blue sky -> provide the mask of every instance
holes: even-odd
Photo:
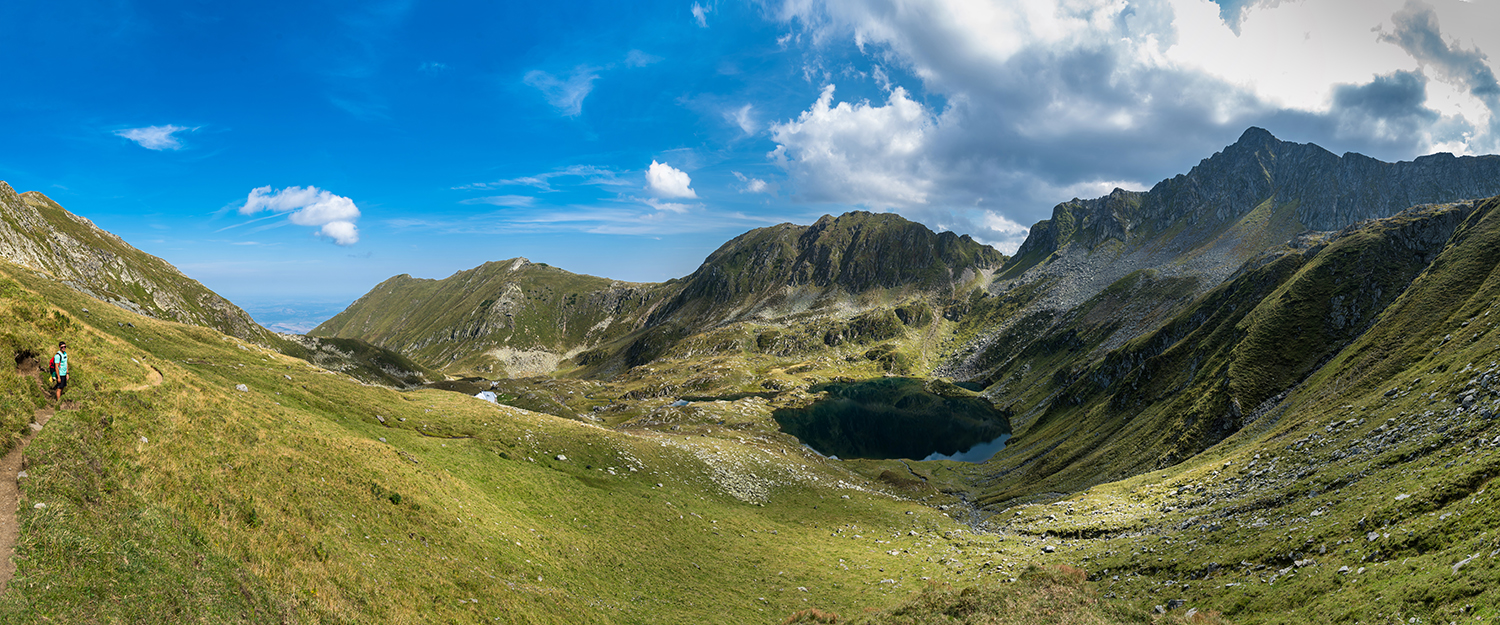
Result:
[[[767,0],[759,2],[178,2],[23,0],[0,5],[0,69],[9,80],[0,95],[0,177],[20,191],[39,190],[249,309],[333,310],[393,274],[440,278],[484,262],[521,256],[574,271],[639,282],[687,275],[720,243],[749,228],[857,209],[894,211],[937,228],[961,231],[1010,252],[1056,202],[1150,184],[1183,171],[1257,124],[1284,138],[1395,161],[1431,152],[1493,153],[1500,135],[1500,88],[1495,78],[1497,2],[1460,0],[1146,1]]]

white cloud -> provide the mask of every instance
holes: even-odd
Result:
[[[526,84],[541,91],[545,99],[565,116],[574,117],[580,115],[583,102],[592,89],[594,80],[598,78],[597,69],[586,66],[578,66],[567,79],[561,79],[549,73],[539,70],[528,72],[523,79]]]
[[[691,8],[691,12],[698,26],[705,29],[708,25],[706,19],[707,14],[712,12],[712,7],[706,7],[697,2],[694,2]]]
[[[360,212],[352,200],[315,187],[289,187],[275,192],[271,186],[263,186],[252,190],[238,212],[243,215],[251,215],[264,211],[287,215],[288,221],[296,225],[320,227],[317,234],[330,238],[335,244],[347,246],[358,242],[358,230],[354,223],[360,216]]]
[[[771,191],[770,186],[765,180],[749,177],[737,171],[731,173],[744,184],[739,190],[742,193],[763,193]]]
[[[808,80],[826,82],[839,53],[858,53],[869,61],[868,79],[845,70],[843,80],[862,80],[891,92],[885,103],[834,102],[830,85],[811,107],[793,119],[771,124],[772,159],[786,168],[794,195],[806,200],[902,209],[902,213],[967,214],[968,223],[982,225],[984,210],[1022,224],[1046,217],[1052,205],[1119,181],[1155,181],[1181,172],[1234,140],[1248,125],[1264,126],[1283,139],[1316,142],[1337,152],[1358,151],[1386,160],[1407,159],[1436,150],[1474,152],[1500,149],[1500,86],[1495,86],[1493,54],[1500,53],[1500,3],[1399,0],[1247,0],[1231,7],[1239,32],[1226,23],[1219,4],[1207,0],[900,0],[780,0],[771,11],[793,30],[780,40],[804,46]]]
[[[814,105],[796,119],[770,126],[772,138],[779,145],[769,156],[788,172],[802,197],[809,200],[863,205],[880,208],[921,205],[927,203],[937,176],[925,154],[937,120],[925,107],[909,98],[907,92],[900,87],[894,88],[885,104],[833,102],[834,85],[827,85]]]
[[[722,113],[725,119],[740,128],[745,135],[752,135],[756,133],[758,129],[758,125],[755,120],[753,114],[753,105],[746,104],[738,108],[727,110]]]
[[[114,131],[115,135],[128,139],[147,149],[159,151],[164,150],[177,150],[183,147],[179,139],[174,134],[183,131],[196,131],[197,127],[184,127],[172,125],[164,125],[125,129]]]
[[[644,200],[646,204],[659,211],[664,211],[681,214],[686,212],[696,205],[669,202],[665,202],[652,198]]]
[[[653,160],[646,173],[649,190],[659,197],[672,198],[697,198],[695,191],[690,187],[691,181],[688,174],[672,167],[666,163],[659,163]]]

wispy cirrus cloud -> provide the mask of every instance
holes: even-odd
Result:
[[[576,184],[599,186],[627,186],[633,184],[623,178],[621,172],[607,168],[585,165],[574,165],[551,171],[532,175],[498,180],[489,182],[472,183],[453,187],[454,190],[489,190],[520,186],[532,187],[548,192],[556,190],[552,181],[561,178],[577,178]]]
[[[527,73],[523,79],[524,83],[541,91],[546,101],[565,116],[575,117],[581,114],[584,100],[592,90],[594,81],[599,77],[598,68],[580,65],[564,78],[541,70],[533,70]]]
[[[185,131],[190,132],[198,130],[198,127],[190,127],[170,125],[152,126],[115,130],[112,134],[131,140],[144,148],[157,151],[168,150],[178,150],[184,147],[176,134]]]
[[[604,72],[618,68],[622,64],[628,68],[641,68],[660,62],[663,58],[637,49],[631,49],[621,61],[613,61],[601,66],[585,64],[578,65],[565,74],[538,69],[527,72],[522,79],[523,83],[540,91],[549,104],[565,117],[576,117],[582,114],[583,104],[594,88],[594,84]]]
[[[513,207],[528,207],[534,205],[536,199],[532,196],[512,195],[499,195],[465,199],[460,201],[460,204],[470,205],[479,204]]]
[[[466,235],[480,234],[555,233],[563,232],[631,236],[650,236],[721,231],[756,227],[789,221],[790,217],[753,215],[737,212],[723,212],[691,209],[702,207],[683,205],[681,211],[670,208],[644,210],[643,204],[649,205],[649,200],[638,203],[626,200],[617,205],[577,205],[504,211],[446,219],[401,218],[381,222],[392,229]]]

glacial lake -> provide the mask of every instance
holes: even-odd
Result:
[[[804,408],[775,410],[772,415],[783,431],[793,435],[819,453],[840,458],[901,459],[947,459],[968,462],[983,462],[1003,447],[1011,432],[1008,417],[983,398],[963,396],[946,396],[928,392],[922,379],[892,377],[845,383],[829,383],[812,386],[812,392],[827,392],[828,396]]]

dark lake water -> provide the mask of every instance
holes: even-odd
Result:
[[[772,413],[780,427],[822,454],[843,458],[906,459],[947,459],[975,462],[985,461],[1003,446],[1010,433],[1009,419],[985,399],[974,397],[949,397],[926,391],[923,380],[911,378],[880,378],[861,382],[820,384],[810,389],[816,392],[826,391],[829,397],[802,409],[778,409]]]

